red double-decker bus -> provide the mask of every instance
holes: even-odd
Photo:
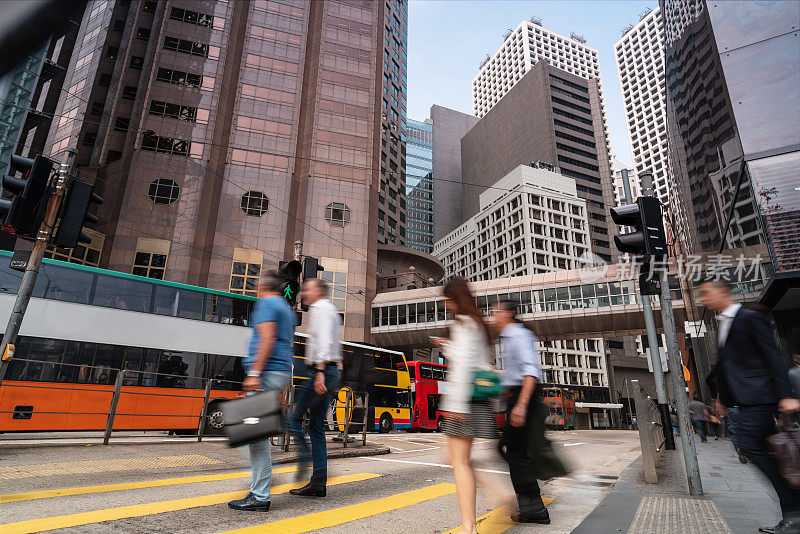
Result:
[[[444,365],[421,361],[407,361],[411,384],[412,404],[412,430],[418,429],[435,430],[441,431],[442,424],[444,419],[439,407],[441,397],[445,383],[447,367]]]

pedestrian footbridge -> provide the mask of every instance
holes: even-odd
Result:
[[[470,284],[480,307],[486,314],[493,303],[506,299],[513,299],[520,303],[520,319],[542,339],[566,339],[638,335],[646,332],[636,270],[630,264],[606,265],[602,270],[588,269],[566,270],[519,277],[513,277],[477,282]],[[440,286],[377,294],[372,304],[371,334],[376,345],[406,349],[430,347],[429,336],[443,335],[449,318],[445,310]],[[677,329],[682,332],[686,316],[684,301],[677,278],[670,276],[671,295]],[[659,297],[652,297],[657,329],[662,330]]]

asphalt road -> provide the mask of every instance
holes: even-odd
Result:
[[[273,507],[267,514],[231,511],[224,503],[249,490],[247,467],[241,451],[226,448],[224,443],[164,442],[120,444],[113,446],[14,447],[0,449],[0,533],[56,531],[61,532],[216,533],[246,529],[245,532],[402,533],[445,533],[461,525],[451,470],[446,459],[445,436],[434,433],[371,435],[370,440],[391,447],[390,455],[330,460],[328,497],[321,499],[298,498],[287,494],[297,477],[293,464],[277,466],[273,481]],[[603,499],[622,470],[638,455],[638,435],[631,431],[575,431],[550,433],[557,449],[573,466],[573,476],[543,483],[543,496],[554,500],[548,505],[553,522],[550,526],[514,525],[482,489],[478,489],[478,516],[488,515],[479,529],[479,533],[528,532],[569,533]],[[478,440],[473,457],[484,474],[511,490],[506,464],[498,457],[493,441]]]

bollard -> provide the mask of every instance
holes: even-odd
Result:
[[[345,401],[345,407],[344,411],[345,415],[344,427],[343,444],[343,448],[347,448],[348,444],[349,427],[352,414],[352,410],[348,410],[350,404],[352,392],[349,388],[346,392]]]
[[[112,430],[118,402],[121,391],[123,377],[125,370],[123,369],[118,372],[114,388],[104,435],[103,444],[107,445],[109,441]]]
[[[207,412],[210,393],[214,380],[215,379],[208,379],[207,382],[204,394],[204,398],[203,405],[198,426],[198,437],[197,441],[201,442],[204,435],[206,424]]]
[[[367,437],[367,428],[369,412],[368,408],[369,402],[369,392],[364,392],[364,415],[362,429],[362,445],[366,447]]]

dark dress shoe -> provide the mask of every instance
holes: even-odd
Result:
[[[741,450],[742,449],[737,449],[738,458],[741,464],[746,464],[748,463],[748,459],[747,458]]]
[[[290,490],[290,494],[297,496],[320,497],[326,497],[326,486],[311,482],[301,488],[299,488]]]
[[[258,500],[251,492],[246,497],[242,499],[230,501],[228,504],[229,507],[236,510],[251,511],[268,511],[270,507],[271,501],[267,500]]]
[[[535,512],[520,512],[511,514],[511,519],[516,522],[521,523],[551,524],[549,513],[545,507],[543,510]]]
[[[759,528],[759,532],[766,534],[795,534],[800,533],[800,522],[794,520],[782,519],[775,527],[763,527]]]

